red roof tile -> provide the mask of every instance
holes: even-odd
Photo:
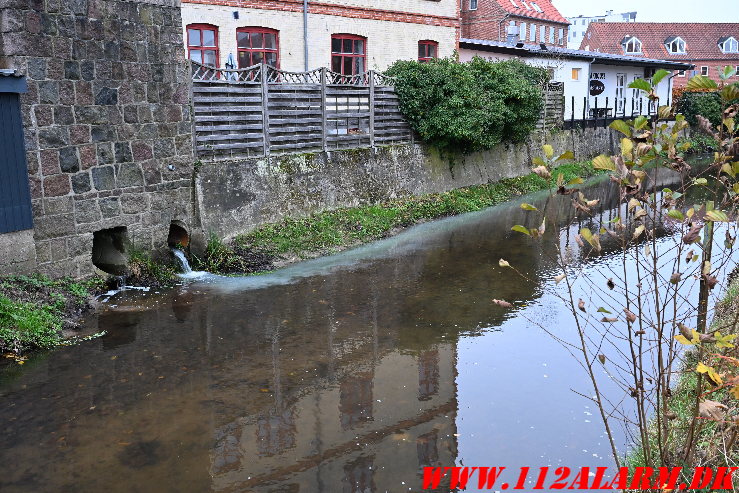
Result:
[[[634,23],[591,23],[588,28],[579,48],[584,49],[589,46],[589,50],[618,54],[624,54],[623,48],[621,44],[625,37],[634,36],[642,42],[642,56],[649,58],[690,61],[691,60],[739,60],[739,53],[723,53],[718,44],[720,38],[732,36],[739,41],[739,23],[651,23],[638,22]],[[686,54],[670,54],[665,47],[665,41],[672,36],[679,36],[686,42]]]
[[[565,17],[563,17],[550,0],[495,0],[503,9],[512,14],[522,16],[566,24],[571,24]],[[535,6],[538,6],[542,12],[537,11]]]

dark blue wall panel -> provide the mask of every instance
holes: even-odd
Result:
[[[31,203],[22,124],[20,109],[19,96],[15,93],[0,93],[0,233],[5,233],[33,228]]]

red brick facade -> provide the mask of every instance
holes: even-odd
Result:
[[[513,24],[519,29],[519,39],[527,43],[543,43],[553,46],[566,46],[569,22],[564,18],[548,0],[540,0],[537,4],[543,12],[534,11],[527,2],[528,9],[522,7],[523,3],[516,2],[517,7],[506,5],[511,0],[478,0],[477,9],[470,10],[470,0],[461,0],[461,29],[463,38],[502,41],[507,41],[508,27]],[[535,29],[532,37],[532,25]]]

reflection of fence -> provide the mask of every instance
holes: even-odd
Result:
[[[324,68],[302,73],[287,72],[263,64],[237,70],[217,69],[193,63],[193,93],[195,140],[198,156],[202,158],[223,159],[254,157],[293,152],[327,151],[397,143],[406,143],[412,141],[412,131],[399,110],[398,101],[390,78],[373,71],[351,76],[341,75]]]
[[[565,117],[564,125],[565,129],[607,126],[616,119],[632,119],[642,115],[649,117],[653,116],[657,111],[657,105],[645,98],[592,98],[584,97],[582,105],[576,108],[576,98],[572,97],[569,112]]]

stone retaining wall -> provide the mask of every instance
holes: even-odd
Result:
[[[179,0],[4,0],[0,12],[0,68],[14,68],[27,75],[29,91],[21,98],[34,218],[33,243],[36,249],[32,259],[23,259],[23,265],[35,264],[36,270],[55,276],[66,275],[81,276],[94,272],[90,254],[95,230],[125,226],[136,247],[149,250],[165,245],[170,221],[177,219],[192,226],[191,176],[193,163],[188,66],[185,62]],[[21,264],[20,260],[1,252],[0,265]]]

